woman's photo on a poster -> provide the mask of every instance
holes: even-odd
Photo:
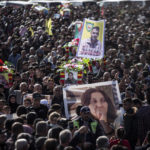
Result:
[[[66,113],[66,117],[75,117],[75,108],[79,105],[88,106],[93,117],[99,121],[103,121],[102,120],[109,123],[113,123],[117,117],[118,106],[116,105],[113,87],[112,85],[112,81],[107,81],[109,82],[103,82],[91,84],[80,85],[76,86],[77,85],[69,86],[66,88],[64,88],[64,101],[66,108],[65,107]],[[117,91],[118,101],[120,101],[121,100],[119,91]],[[115,85],[118,86],[118,85],[119,84]]]

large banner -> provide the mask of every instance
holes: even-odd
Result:
[[[88,106],[90,109],[91,113],[94,117],[100,121],[100,120],[104,120],[107,122],[113,123],[114,121],[117,117],[117,111],[119,108],[119,104],[121,103],[121,99],[119,90],[118,83],[117,81],[110,81],[106,82],[102,82],[98,83],[81,85],[67,86],[67,87],[63,89],[64,102],[65,108],[65,113],[67,118],[72,118],[76,116],[75,109],[76,111],[77,106],[81,105],[82,104],[84,106]]]
[[[95,21],[86,19],[84,19],[83,28],[82,26],[82,31],[78,48],[77,55],[79,57],[91,58],[96,59],[102,59],[104,56],[104,37],[105,21],[103,20],[99,21]]]

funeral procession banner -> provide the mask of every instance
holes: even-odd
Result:
[[[104,36],[105,22],[104,20],[96,21],[91,20],[87,19],[84,19],[83,25],[81,33],[80,40],[77,52],[77,57],[81,57],[97,59],[102,59],[104,56]]]
[[[111,123],[117,118],[117,110],[119,110],[119,104],[121,104],[121,100],[120,93],[117,81],[109,81],[105,82],[102,82],[90,84],[78,85],[73,85],[63,88],[64,103],[65,109],[65,113],[67,118],[72,118],[76,116],[75,109],[76,111],[77,106],[81,105],[84,106],[88,106],[90,109],[91,113],[96,119],[100,120],[104,120]]]

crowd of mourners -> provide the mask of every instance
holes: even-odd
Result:
[[[33,9],[33,7],[19,7],[17,8],[8,6],[0,8],[0,58],[3,62],[8,60],[13,66],[14,73],[12,79],[12,85],[7,84],[3,78],[0,79],[0,150],[92,150],[132,150],[136,149],[145,150],[150,150],[150,93],[150,8],[148,4],[144,6],[140,5],[136,2],[132,4],[127,2],[119,4],[106,6],[101,8],[96,3],[82,6],[77,6],[69,5],[71,12],[69,16],[54,17],[54,14],[59,13],[60,7],[51,7],[47,13],[42,13]],[[116,80],[118,81],[122,102],[119,106],[123,113],[120,119],[120,123],[117,128],[108,123],[109,129],[101,123],[95,120],[87,106],[78,106],[76,109],[76,117],[68,119],[65,115],[63,97],[63,86],[60,80],[60,75],[57,71],[60,64],[69,59],[63,46],[74,38],[74,26],[69,27],[71,23],[77,21],[83,21],[84,17],[94,20],[106,19],[105,34],[105,61],[93,61],[92,66],[93,71],[91,70],[83,75],[83,84]],[[45,29],[45,21],[50,18],[52,19],[52,31],[53,35],[48,35]],[[43,95],[50,95],[52,101],[51,106]],[[22,30],[25,26],[27,30],[24,33]],[[26,97],[27,94],[32,95],[32,98]],[[28,28],[32,28],[34,35],[32,33]],[[92,124],[95,125],[94,129]]]

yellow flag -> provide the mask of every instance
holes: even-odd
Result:
[[[32,38],[34,36],[34,32],[32,28],[33,27],[29,27],[29,30],[31,33]]]
[[[46,20],[46,33],[47,31],[49,35],[53,35],[52,32],[51,28],[52,30],[52,22],[51,18],[48,20]]]

